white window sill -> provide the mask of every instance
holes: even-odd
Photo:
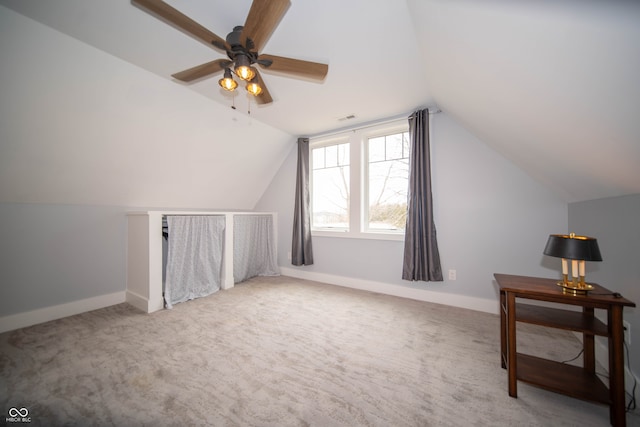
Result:
[[[311,230],[312,237],[324,237],[341,238],[360,239],[377,240],[400,241],[404,241],[404,233],[377,233],[357,232],[342,230],[328,231],[330,230]]]

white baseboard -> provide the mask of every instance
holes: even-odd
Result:
[[[421,301],[429,302],[495,314],[499,314],[499,301],[456,294],[437,292],[425,289],[420,289],[385,283],[321,273],[305,271],[287,267],[280,267],[282,275],[303,279],[316,281],[350,288],[363,290]]]
[[[149,313],[160,310],[164,308],[164,302],[162,299],[156,300],[150,300],[134,292],[127,290],[126,293],[126,302],[139,309],[147,313]]]
[[[127,303],[145,312],[148,312],[148,308],[149,303],[148,299],[145,298],[127,289],[125,298]]]
[[[286,267],[280,267],[282,275],[368,291],[417,300],[447,305],[495,314],[499,314],[499,301],[431,291],[378,282],[307,271]],[[596,340],[596,360],[608,375],[608,349],[606,343],[601,340]],[[625,390],[632,395],[634,380],[639,383],[638,377],[625,365]],[[582,334],[575,333],[578,339],[582,340]]]
[[[125,302],[126,300],[125,291],[85,299],[72,302],[25,312],[2,317],[0,317],[0,333],[1,333],[33,325],[98,309]]]

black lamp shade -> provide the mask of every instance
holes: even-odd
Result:
[[[549,236],[544,252],[545,255],[561,258],[590,261],[603,261],[598,246],[597,239],[591,237],[567,235],[553,234]]]

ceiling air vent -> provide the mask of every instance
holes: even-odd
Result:
[[[338,121],[344,121],[354,119],[356,116],[353,114],[349,114],[349,115],[339,118],[338,117]]]

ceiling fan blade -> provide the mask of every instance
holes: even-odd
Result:
[[[258,63],[266,70],[285,73],[300,77],[313,79],[316,80],[323,80],[326,76],[328,72],[328,65],[320,63],[312,62],[266,54],[259,56]],[[261,61],[271,61],[271,65],[261,64]]]
[[[132,0],[132,2],[146,9],[165,21],[182,30],[191,36],[210,46],[226,51],[229,46],[224,38],[223,39],[161,0]]]
[[[257,104],[263,105],[266,104],[273,102],[273,100],[267,88],[263,78],[262,77],[258,71],[259,70],[255,70],[256,74],[259,79],[260,85],[262,87],[262,91],[259,95],[255,97],[256,99]]]
[[[176,73],[171,76],[176,79],[185,82],[190,82],[198,79],[221,71],[231,64],[231,61],[224,59],[219,59],[206,63],[202,64],[192,68]]]
[[[245,47],[252,51],[259,52],[275,29],[291,4],[289,0],[254,0],[247,16],[240,40]],[[251,39],[253,44],[251,47],[247,46],[247,38]]]

